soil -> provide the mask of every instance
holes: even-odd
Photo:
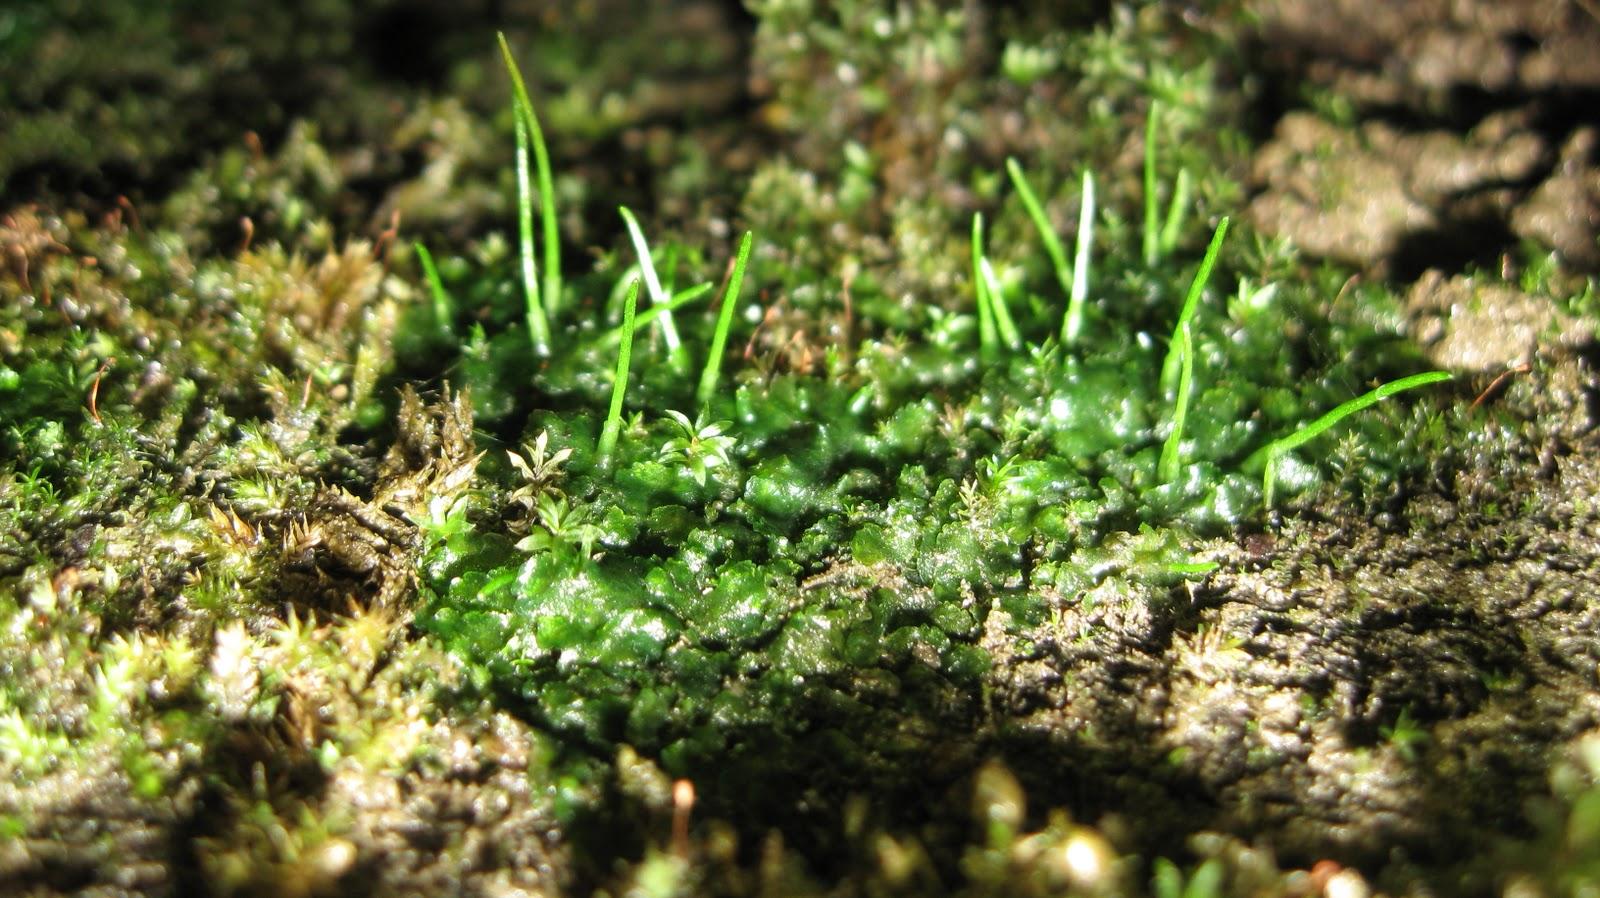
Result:
[[[1260,193],[1250,206],[1251,218],[1266,230],[1287,234],[1313,253],[1410,280],[1432,265],[1452,270],[1470,262],[1492,262],[1522,238],[1553,247],[1573,264],[1590,271],[1600,265],[1600,189],[1592,110],[1600,88],[1600,64],[1592,49],[1600,38],[1600,14],[1585,2],[1413,2],[1377,5],[1353,0],[1331,3],[1261,0],[1247,5],[1260,19],[1258,51],[1266,69],[1345,119],[1340,125],[1293,112],[1283,117],[1257,158],[1252,175]]]
[[[1519,480],[1501,484],[1481,475],[1463,477],[1449,494],[1418,494],[1381,525],[1357,519],[1293,521],[1275,534],[1210,547],[1223,571],[1148,615],[1062,613],[1061,637],[1021,656],[1003,639],[991,648],[1007,660],[995,695],[1009,727],[1001,744],[1033,795],[1054,794],[1093,813],[1109,809],[1134,821],[1169,821],[1171,828],[1137,828],[1148,852],[1204,828],[1229,833],[1271,848],[1283,863],[1307,867],[1326,857],[1388,873],[1394,887],[1419,870],[1453,866],[1490,848],[1495,833],[1526,832],[1521,806],[1544,789],[1546,772],[1563,746],[1596,726],[1594,612],[1588,601],[1596,586],[1597,521],[1590,501],[1597,471],[1582,455],[1553,458],[1543,473],[1533,457]],[[1467,862],[1450,889],[1457,893],[1487,889],[1496,871]],[[1415,745],[1389,736],[1402,713],[1428,734]]]

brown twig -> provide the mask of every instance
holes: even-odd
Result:
[[[689,828],[690,816],[695,799],[695,792],[692,781],[685,779],[675,781],[673,788],[673,808],[672,841],[674,854],[681,859],[687,859],[689,851]]]
[[[102,425],[102,420],[97,408],[98,393],[103,375],[115,361],[115,357],[108,357],[99,367],[94,377],[88,396],[88,405],[91,417],[96,425]]]
[[[848,358],[854,344],[853,337],[853,302],[851,288],[855,274],[854,270],[847,270],[841,280],[841,290],[845,314],[843,339],[842,343]]]
[[[1497,376],[1478,396],[1469,406],[1469,410],[1475,410],[1508,379],[1514,374],[1526,373],[1531,370],[1531,365],[1525,362],[1514,366],[1511,366]]]
[[[143,231],[141,219],[136,209],[128,198],[124,195],[118,195],[116,202],[119,207],[127,212],[130,220],[132,229],[137,233],[142,233]]]
[[[1337,305],[1345,296],[1350,289],[1361,281],[1360,273],[1356,273],[1349,276],[1343,284],[1334,299],[1332,305]]]
[[[713,312],[720,310],[722,302],[729,300],[725,293],[737,261],[736,257],[731,256],[728,260],[721,280],[716,291],[717,298],[708,309]]]
[[[401,220],[400,210],[396,208],[391,213],[389,224],[379,235],[372,251],[373,257],[382,260],[386,267],[387,261],[385,255],[390,244],[397,238]]]

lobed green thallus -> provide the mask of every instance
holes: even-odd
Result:
[[[1447,377],[1439,372],[1399,378],[1353,401],[1345,384],[1365,382],[1405,355],[1400,335],[1323,323],[1319,291],[1283,289],[1273,300],[1211,311],[1205,299],[1213,275],[1240,265],[1224,253],[1225,217],[1192,274],[1179,258],[1190,188],[1181,172],[1162,220],[1149,203],[1141,247],[1094,247],[1094,178],[1081,178],[1074,260],[1049,228],[1052,195],[1035,193],[1015,159],[1006,167],[1054,282],[1034,283],[1027,246],[986,246],[982,214],[970,222],[971,307],[954,310],[904,302],[865,273],[852,280],[847,318],[840,284],[825,273],[763,265],[779,236],[743,234],[715,311],[691,305],[710,285],[669,293],[686,253],[672,243],[655,255],[631,211],[621,213],[640,276],[628,283],[620,328],[599,309],[580,322],[578,302],[551,314],[548,357],[520,382],[493,364],[495,337],[465,347],[463,373],[477,405],[522,428],[510,437],[563,453],[564,470],[548,479],[532,539],[499,525],[512,471],[484,470],[481,523],[430,548],[423,572],[431,596],[417,621],[520,695],[549,727],[596,748],[626,741],[680,775],[755,734],[788,728],[821,704],[844,716],[870,712],[848,695],[864,676],[893,690],[928,676],[975,687],[988,665],[977,640],[988,608],[1000,607],[1019,631],[1045,622],[1060,602],[1131,601],[1213,566],[1189,554],[1192,536],[1252,525],[1273,499],[1284,458],[1341,420],[1373,447],[1370,469],[1392,482],[1416,463],[1417,447],[1382,416],[1348,417],[1384,397]],[[1301,347],[1283,336],[1292,320],[1336,362],[1307,372]],[[608,295],[607,275],[575,278],[570,295]],[[769,310],[776,301],[808,317],[780,332]],[[850,342],[831,346],[822,320],[846,320]],[[1147,192],[1155,192],[1154,108],[1147,143]],[[746,279],[764,288],[758,305],[739,305]],[[682,361],[701,346],[706,358],[696,378]],[[1148,334],[1172,333],[1165,354]],[[1173,324],[1176,285],[1188,284]],[[651,308],[634,312],[642,289]]]

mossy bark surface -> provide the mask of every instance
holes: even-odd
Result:
[[[245,4],[12,4],[0,17],[0,882],[27,894],[760,894],[1584,895],[1600,884],[1600,521],[1594,357],[1600,190],[1593,58],[1600,25],[1582,3],[1302,4],[1287,0],[1167,6],[776,0],[348,4],[321,0],[286,11]],[[552,156],[564,277],[546,354],[530,347],[518,257],[510,93],[494,31],[520,59]],[[1037,219],[1074,238],[1089,170],[1097,187],[1088,299],[1074,344],[1060,346],[1068,282],[1038,238]],[[635,209],[683,348],[673,352],[642,301],[630,368],[616,366],[623,300],[639,259],[617,207]],[[1379,402],[1276,461],[1275,490],[1262,488],[1262,448],[1376,385],[1430,369],[1453,378]],[[1214,226],[1235,223],[1185,334],[1186,423],[1161,462],[1174,417],[1166,343]],[[1020,346],[981,336],[975,269],[1015,324]],[[1175,241],[1148,253],[1144,213],[1177,195]],[[614,449],[596,453],[618,369],[627,377]],[[724,290],[744,230],[756,233],[742,289]],[[725,347],[716,390],[696,382],[710,345]],[[1006,160],[1027,170],[1040,210],[1015,195]],[[414,241],[437,261],[437,285],[425,281]]]

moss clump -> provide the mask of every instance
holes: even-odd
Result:
[[[1226,533],[1259,518],[1263,498],[1252,454],[1353,393],[1352,386],[1416,366],[1418,356],[1375,292],[1354,321],[1325,318],[1313,287],[1259,289],[1240,279],[1230,301],[1200,278],[1192,293],[1202,311],[1184,324],[1193,394],[1182,439],[1168,441],[1174,400],[1152,332],[1171,330],[1176,298],[1195,277],[1181,257],[1150,268],[1140,252],[1112,245],[1095,262],[1101,290],[1079,346],[1065,352],[1055,341],[1062,305],[1036,295],[1022,269],[995,276],[998,300],[1015,306],[1020,346],[981,357],[971,306],[902,303],[866,274],[850,283],[848,299],[793,289],[805,312],[755,302],[742,305],[747,357],[733,388],[711,397],[696,420],[676,410],[698,404],[682,351],[712,344],[717,310],[680,308],[675,341],[646,330],[633,350],[637,382],[624,385],[632,418],[614,449],[598,449],[615,319],[568,316],[552,321],[551,358],[534,360],[510,294],[491,302],[497,337],[480,330],[461,351],[467,382],[482,408],[540,454],[561,453],[560,470],[514,454],[486,466],[480,490],[457,507],[423,562],[428,595],[417,624],[488,670],[546,725],[596,749],[622,742],[659,755],[672,775],[687,775],[756,744],[793,739],[816,724],[811,709],[851,705],[863,679],[893,683],[908,709],[936,709],[946,693],[980,688],[988,663],[977,638],[992,609],[1003,609],[1016,627],[1045,621],[1066,603],[1139,600],[1210,565],[1185,553],[1195,536]],[[1349,438],[1376,448],[1364,488],[1381,492],[1418,464],[1406,420],[1372,416],[1353,423]],[[770,292],[785,289],[772,270],[785,251],[760,241],[748,276]],[[1321,467],[1284,456],[1280,482],[1303,493],[1321,480]],[[691,251],[671,244],[657,250],[668,283],[709,273],[680,267]],[[573,280],[577,295],[615,295],[606,270]],[[1261,264],[1237,252],[1223,256],[1222,271],[1261,276]],[[830,316],[844,316],[842,342],[821,343]],[[839,726],[865,732],[871,718],[846,716]]]
[[[611,297],[568,302],[534,351],[504,261],[479,276],[446,260],[451,293],[473,295],[480,310],[457,358],[481,420],[534,453],[490,454],[475,491],[429,511],[418,624],[483,670],[544,726],[603,756],[622,743],[659,759],[670,775],[702,777],[737,759],[738,777],[768,782],[830,748],[838,768],[885,776],[928,743],[883,736],[880,695],[895,695],[899,717],[914,726],[950,721],[951,696],[982,691],[990,659],[979,643],[987,626],[1021,631],[1048,624],[1067,605],[1159,603],[1169,587],[1212,566],[1185,547],[1259,519],[1263,498],[1252,454],[1376,380],[1421,367],[1387,293],[1370,290],[1347,318],[1330,318],[1319,299],[1327,282],[1257,288],[1286,260],[1229,248],[1209,289],[1174,234],[1154,260],[1141,251],[1113,205],[1093,253],[1097,293],[1070,352],[1056,344],[1065,298],[1053,296],[1042,266],[1004,260],[1038,255],[1030,225],[1049,213],[991,194],[984,201],[1011,242],[976,260],[990,275],[991,302],[1015,310],[1015,339],[980,354],[972,281],[935,273],[923,281],[856,259],[840,281],[814,272],[841,216],[863,211],[875,174],[872,153],[858,148],[845,161],[860,183],[828,187],[782,162],[755,174],[745,205],[786,222],[777,238],[758,241],[748,274],[760,299],[735,301],[744,348],[734,387],[708,397],[695,391],[684,356],[716,343],[717,310],[688,306],[652,323],[631,346],[636,383],[610,383],[622,286],[633,279],[619,245],[589,275],[567,272],[568,297]],[[1374,448],[1360,488],[1377,498],[1418,466],[1411,421],[1373,415],[1354,423],[1349,439]],[[713,272],[698,247],[674,240],[652,249],[626,212],[632,250],[656,304]],[[1169,332],[1188,284],[1200,314],[1183,313],[1183,399],[1163,374],[1163,347],[1149,334]],[[1276,481],[1302,494],[1322,481],[1324,467],[1285,456]],[[601,409],[620,390],[632,415],[619,431]],[[900,24],[937,51],[940,28],[919,20]],[[946,159],[974,183],[999,183],[999,175]],[[940,251],[922,245],[905,255],[942,266]],[[1172,438],[1175,401],[1187,423]]]

